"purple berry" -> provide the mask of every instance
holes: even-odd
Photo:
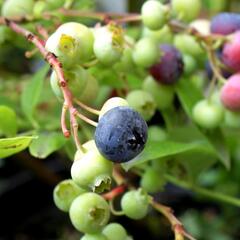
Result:
[[[230,13],[224,12],[226,13],[220,13],[212,18],[211,25],[211,32],[216,34],[227,35],[232,33],[238,30],[240,30],[240,14],[234,13]]]
[[[153,77],[159,82],[163,84],[172,84],[179,80],[183,72],[184,68],[183,60],[181,54],[176,48],[172,46],[167,44],[164,44],[160,46],[160,50],[162,55],[159,62],[155,64],[150,68],[150,72]]]

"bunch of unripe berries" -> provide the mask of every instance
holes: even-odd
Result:
[[[221,80],[220,85],[215,86],[217,91],[198,102],[192,107],[191,118],[197,125],[208,130],[216,128],[223,124],[229,127],[240,127],[240,14],[223,13],[214,17],[211,22],[204,20],[194,20],[199,14],[201,7],[201,0],[172,0],[170,5],[163,4],[156,0],[147,0],[141,8],[140,18],[143,24],[140,38],[136,39],[126,33],[122,26],[113,20],[104,25],[97,24],[93,29],[77,22],[68,22],[59,26],[46,42],[45,47],[48,51],[54,54],[62,65],[64,76],[71,94],[70,98],[74,103],[78,102],[88,105],[94,105],[96,99],[104,84],[98,75],[99,69],[113,71],[118,77],[118,82],[124,82],[126,76],[139,72],[137,76],[143,80],[140,85],[132,87],[127,86],[122,97],[113,97],[106,100],[100,110],[94,137],[85,143],[77,150],[71,169],[71,179],[60,182],[54,189],[54,201],[58,208],[69,213],[71,221],[75,228],[85,234],[81,240],[126,240],[131,238],[121,224],[109,223],[111,209],[108,203],[101,194],[111,189],[112,181],[113,165],[130,161],[138,157],[144,149],[148,138],[154,141],[166,140],[166,132],[157,126],[147,127],[146,121],[150,122],[157,110],[161,113],[174,108],[175,93],[180,82],[188,80],[197,88],[205,93],[203,78],[197,71],[198,65],[202,65],[206,54],[199,39],[187,32],[174,34],[168,23],[173,19],[177,19],[194,28],[203,36],[207,37],[210,33],[225,36],[227,40],[215,54],[217,59],[221,64],[219,71],[223,77],[227,76],[227,80]],[[147,215],[149,203],[149,193],[161,190],[165,182],[161,176],[163,166],[155,166],[153,164],[146,167],[140,181],[141,188],[125,192],[121,199],[122,213],[132,219],[141,219]],[[33,1],[7,0],[2,7],[2,15],[7,18],[33,16],[38,19],[43,12],[61,7],[64,1]],[[66,100],[59,82],[58,75],[53,70],[50,77],[51,88],[60,102]],[[213,80],[217,77],[211,63],[206,63],[210,75]],[[14,11],[13,6],[18,6]]]

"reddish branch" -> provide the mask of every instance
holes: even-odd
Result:
[[[107,200],[112,200],[116,197],[121,194],[125,191],[127,187],[125,185],[121,185],[117,187],[116,187],[109,192],[105,194],[101,195]]]
[[[78,136],[78,126],[77,117],[81,117],[81,115],[74,106],[72,100],[73,100],[71,92],[67,86],[67,82],[64,77],[64,73],[62,67],[62,65],[57,58],[53,53],[49,52],[45,49],[45,41],[41,39],[37,36],[35,35],[31,32],[20,26],[16,23],[14,21],[3,18],[0,18],[0,24],[4,24],[8,26],[15,32],[25,37],[27,40],[35,45],[44,58],[54,70],[56,73],[59,80],[60,86],[62,90],[64,98],[64,105],[62,109],[62,113],[61,122],[62,130],[65,137],[69,137],[71,132],[67,129],[66,124],[66,113],[68,109],[70,117],[71,130],[72,130],[75,142],[78,148],[82,148],[81,147]]]

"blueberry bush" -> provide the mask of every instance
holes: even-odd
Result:
[[[170,238],[176,240],[193,239],[238,239],[240,223],[237,216],[240,205],[239,193],[240,164],[240,14],[232,11],[240,8],[239,1],[183,0],[161,0],[129,1],[130,8],[136,10],[123,13],[98,11],[97,2],[88,0],[0,0],[1,15],[0,20],[0,159],[3,165],[10,158],[24,152],[35,159],[43,159],[54,156],[64,159],[68,173],[67,179],[59,179],[53,191],[53,200],[57,208],[69,215],[71,223],[81,240],[125,240],[136,239],[128,225],[119,220],[123,215],[131,221],[145,220],[144,225],[153,235],[160,236],[158,232],[165,228],[165,219],[169,224]],[[184,214],[177,216],[161,197],[174,185],[185,194],[199,201],[210,201],[220,213],[205,216],[184,204]],[[38,171],[43,171],[46,167],[42,162]]]

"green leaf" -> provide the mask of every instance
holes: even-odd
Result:
[[[26,136],[22,137],[8,138],[0,139],[0,158],[4,158],[10,156],[23,150],[28,147],[32,140],[32,139],[37,138],[34,136]]]
[[[197,150],[201,151],[208,151],[208,149],[203,142],[186,143],[170,141],[148,141],[148,142],[145,148],[142,153],[132,160],[126,163],[122,164],[123,168],[126,170],[128,170],[133,167],[139,164],[141,164],[147,161],[159,158],[170,156],[189,151]]]
[[[219,159],[228,170],[230,169],[231,165],[231,161],[230,154],[228,146],[221,129],[220,128],[216,128],[218,129],[215,129],[206,133],[206,135],[205,135],[207,139],[212,146],[215,151],[215,152]]]
[[[37,123],[33,116],[34,111],[39,99],[43,87],[44,79],[49,69],[49,67],[50,66],[46,65],[43,67],[34,74],[32,79],[29,82],[25,88],[21,96],[21,107],[23,112],[29,121],[36,127],[37,125]]]
[[[191,81],[189,81],[186,79],[181,79],[176,85],[176,89],[177,95],[182,105],[182,106],[187,114],[187,115],[191,117],[192,115],[192,110],[194,106],[199,100],[203,99],[203,96],[199,89],[198,89],[193,85]]]
[[[16,135],[17,131],[17,121],[16,114],[14,110],[6,106],[2,105],[0,107],[0,133],[2,133],[8,137],[11,137]]]
[[[32,142],[29,148],[31,155],[35,157],[43,159],[44,158],[45,158],[55,151],[59,149],[66,143],[66,139],[64,137],[62,133],[58,132],[42,132],[44,133],[40,133],[38,138],[32,141]]]
[[[223,135],[221,129],[218,128],[208,132],[198,127],[200,132],[205,138],[211,146],[213,150],[218,158],[223,164],[227,169],[230,169],[230,156],[228,147],[226,143]],[[181,80],[180,80],[176,87],[176,91],[179,99],[185,111],[189,117],[191,120],[192,118],[192,110],[194,106],[197,102],[203,98],[200,91],[189,81],[183,79]]]

